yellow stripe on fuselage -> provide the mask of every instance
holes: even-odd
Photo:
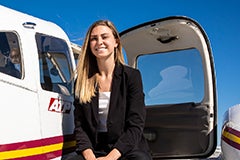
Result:
[[[18,158],[31,156],[43,154],[55,151],[61,150],[67,148],[69,148],[75,146],[76,142],[74,141],[70,141],[72,142],[65,142],[63,147],[63,143],[54,144],[50,145],[37,147],[25,149],[22,149],[10,151],[0,152],[0,159],[5,159]]]
[[[237,136],[226,131],[224,131],[223,134],[223,136],[232,141],[236,143],[240,144],[240,137]]]

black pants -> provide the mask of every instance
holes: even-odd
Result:
[[[119,160],[152,160],[151,156],[148,152],[144,152],[140,150],[135,150],[131,152],[130,152],[123,157],[119,158]],[[77,155],[75,156],[74,156],[66,160],[85,160],[85,158],[81,155]],[[105,152],[97,152],[95,153],[96,157],[99,157],[107,155]]]
[[[106,144],[107,140],[107,133],[98,133],[98,143],[95,149],[97,150],[95,151],[94,152],[96,157],[100,157],[105,156],[111,151],[113,145],[111,144]],[[118,159],[121,160],[152,160],[151,156],[149,152],[144,152],[143,150],[137,149],[133,149],[135,150],[131,151],[125,155]],[[66,160],[85,160],[83,156],[80,154]]]

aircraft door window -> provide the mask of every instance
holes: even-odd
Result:
[[[66,95],[71,95],[73,92],[73,82],[70,62],[71,62],[69,55],[69,49],[65,41],[57,38],[41,34],[36,34],[36,38],[38,47],[40,76],[40,80],[42,88],[45,90],[55,92]]]
[[[204,93],[204,73],[203,73],[201,57],[199,53],[196,49],[188,49],[190,50],[177,51],[165,53],[157,54],[151,54],[139,56],[137,62],[137,66],[140,70],[142,74],[143,79],[145,96],[145,100],[147,105],[161,104],[171,104],[191,102],[199,103],[203,99]]]
[[[18,37],[15,32],[0,32],[0,72],[4,73],[19,79],[22,77],[22,61],[21,56],[22,58],[20,51]]]

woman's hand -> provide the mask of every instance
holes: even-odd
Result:
[[[116,160],[121,157],[121,153],[115,148],[106,156],[102,157],[98,157],[97,160]]]
[[[83,151],[82,154],[86,160],[97,160],[92,150],[93,149],[87,149]]]

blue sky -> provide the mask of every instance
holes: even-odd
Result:
[[[204,29],[207,34],[210,41],[214,58],[216,70],[218,95],[218,115],[219,133],[221,128],[223,113],[231,106],[240,103],[240,83],[240,76],[239,72],[240,64],[239,62],[240,58],[240,17],[240,12],[239,8],[240,4],[239,0],[223,1],[213,0],[209,1],[205,0],[198,1],[184,0],[140,0],[102,1],[91,1],[69,0],[65,1],[61,0],[43,0],[39,1],[13,0],[1,0],[0,4],[7,7],[35,16],[39,18],[54,22],[63,28],[70,38],[70,40],[81,45],[84,36],[90,24],[96,20],[101,19],[109,19],[114,22],[114,23],[120,32],[128,28],[147,21],[177,15],[182,15],[187,16],[197,21]]]

